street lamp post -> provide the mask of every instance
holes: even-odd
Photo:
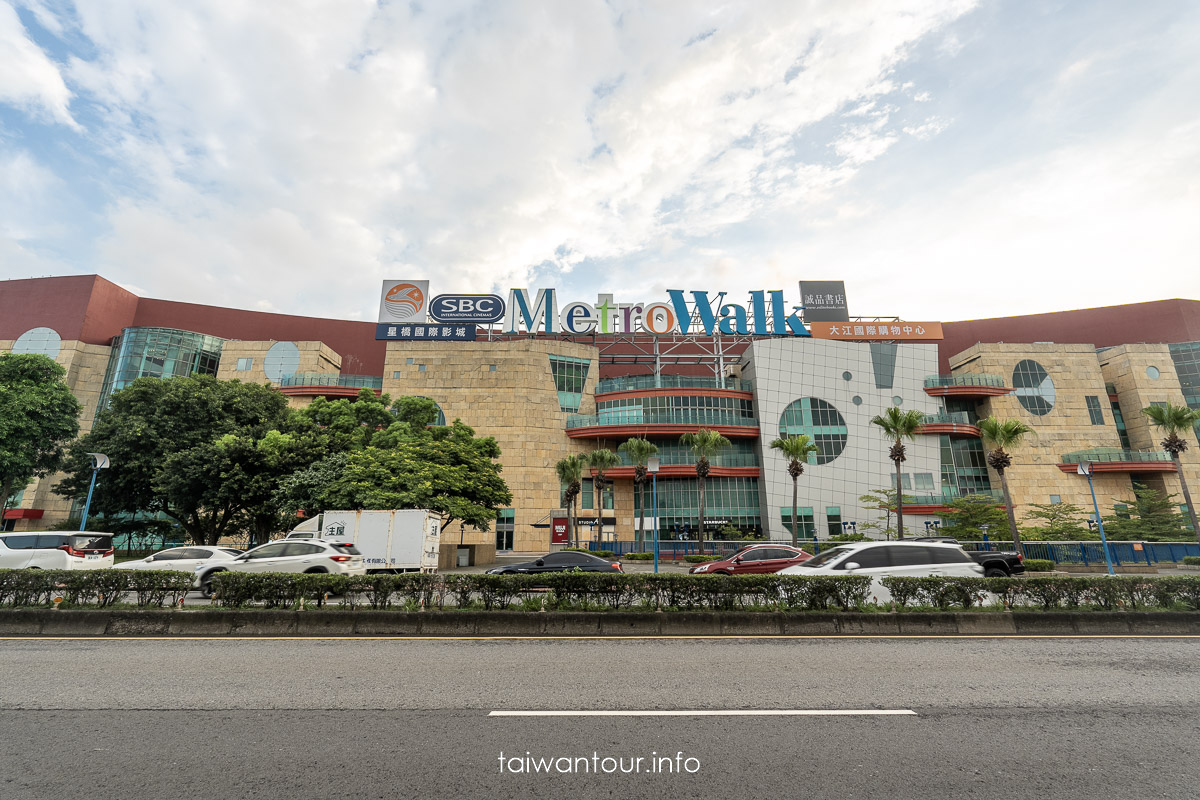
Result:
[[[652,496],[654,527],[654,572],[658,574],[659,568],[659,527],[656,486],[657,474],[660,467],[660,459],[657,457],[650,457],[647,461],[647,471],[651,474],[652,480]]]
[[[93,492],[96,481],[98,470],[110,467],[110,461],[107,455],[100,453],[87,453],[91,456],[93,465],[93,472],[90,483],[87,497],[80,526],[80,531],[85,531]]]
[[[1109,575],[1114,575],[1115,573],[1110,556],[1105,532],[1103,526],[1102,519],[1099,510],[1092,478],[1093,470],[1093,466],[1091,462],[1080,462],[1077,467],[1077,473],[1087,477],[1090,491],[1092,496],[1095,515],[1101,538],[1107,569]]]

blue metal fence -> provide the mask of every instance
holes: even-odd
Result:
[[[1114,565],[1151,565],[1164,563],[1180,564],[1185,556],[1200,556],[1200,545],[1196,542],[1154,542],[1110,541],[1108,545],[1110,557]],[[1072,542],[1027,542],[1022,542],[1025,558],[1050,560],[1056,563],[1087,566],[1106,564],[1100,541]],[[705,554],[727,556],[746,546],[754,544],[791,544],[791,539],[747,541],[706,540],[704,550]],[[663,540],[659,542],[659,558],[673,560],[700,553],[699,543],[695,541]],[[620,557],[639,550],[635,541],[590,541],[586,546],[593,551],[610,551]],[[966,551],[1013,551],[1012,542],[996,541],[961,542]],[[818,553],[844,543],[830,541],[803,539],[799,542],[806,549]],[[653,541],[648,539],[640,549],[643,553],[653,551]]]

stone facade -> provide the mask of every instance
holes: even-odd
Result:
[[[265,370],[264,365],[266,354],[278,342],[272,341],[254,341],[228,340],[223,343],[217,377],[222,380],[238,379],[245,383],[272,383]],[[301,374],[337,375],[340,371],[342,361],[341,356],[324,343],[317,341],[292,342],[299,352],[299,365],[295,372]],[[250,369],[238,370],[239,362],[249,358]]]
[[[448,421],[459,419],[474,429],[478,435],[495,437],[501,450],[502,475],[513,494],[512,507],[516,510],[513,550],[544,550],[548,547],[550,515],[560,508],[560,489],[554,466],[564,456],[593,449],[593,444],[568,439],[565,426],[570,412],[561,410],[549,358],[552,354],[590,360],[579,414],[595,414],[594,395],[598,372],[598,352],[594,347],[570,342],[541,339],[521,339],[501,341],[453,342],[416,341],[388,342],[382,391],[394,397],[403,395],[428,397],[438,403]],[[495,533],[467,530],[464,534],[466,543],[494,542]],[[618,509],[629,515],[625,526],[632,525],[632,502],[618,496]]]

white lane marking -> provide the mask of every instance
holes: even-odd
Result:
[[[607,716],[866,716],[915,716],[916,712],[909,709],[770,709],[748,710],[729,709],[725,710],[494,710],[489,713],[488,717],[584,717]]]

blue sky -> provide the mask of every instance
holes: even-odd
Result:
[[[798,279],[845,279],[852,313],[950,320],[1200,295],[1200,65],[1200,5],[1189,3],[932,1],[637,2],[379,3],[363,0],[167,3],[156,0],[0,0],[0,279],[96,272],[146,296],[307,315],[372,319],[384,278],[430,278],[433,293],[554,286],[564,301],[611,293],[620,301],[662,299],[667,288],[725,291],[734,300],[755,289],[781,289],[796,299]]]

